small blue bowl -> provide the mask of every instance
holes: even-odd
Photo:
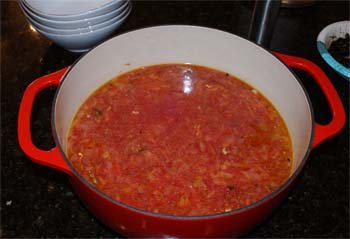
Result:
[[[350,69],[344,66],[334,59],[328,51],[328,49],[333,41],[336,40],[341,37],[344,38],[346,34],[346,33],[350,34],[350,21],[340,21],[342,22],[337,22],[329,25],[322,30],[319,34],[317,38],[317,47],[322,57],[332,68],[346,79],[350,81]]]

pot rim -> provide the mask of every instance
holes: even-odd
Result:
[[[93,191],[109,201],[122,207],[140,214],[144,214],[148,216],[178,220],[199,220],[212,219],[221,217],[225,217],[245,212],[245,211],[253,209],[261,205],[280,194],[280,193],[289,188],[299,175],[304,167],[307,159],[311,151],[314,138],[314,130],[315,124],[314,113],[310,98],[305,88],[296,74],[281,60],[270,51],[254,42],[253,42],[242,37],[229,32],[213,28],[194,25],[188,25],[175,24],[171,25],[160,25],[149,27],[144,27],[128,31],[113,37],[109,38],[82,55],[76,60],[62,77],[55,94],[52,105],[51,119],[51,127],[54,140],[64,160],[72,171],[74,176],[75,176],[83,183]],[[306,97],[311,115],[311,133],[308,145],[307,150],[301,162],[294,172],[282,185],[272,192],[268,194],[261,199],[243,207],[235,209],[231,211],[206,215],[190,216],[173,215],[169,214],[152,212],[129,205],[115,199],[114,199],[98,189],[82,176],[74,167],[66,155],[59,141],[54,121],[55,117],[55,108],[58,95],[64,81],[67,77],[69,73],[79,61],[95,49],[118,36],[127,34],[131,32],[138,31],[150,28],[160,28],[162,27],[189,27],[207,29],[230,34],[257,46],[283,64],[294,77],[303,90]]]

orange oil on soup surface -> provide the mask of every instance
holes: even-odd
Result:
[[[68,156],[74,166],[83,177],[101,191],[113,198],[131,206],[153,212],[175,215],[208,215],[233,210],[253,203],[275,190],[285,182],[291,173],[292,157],[291,141],[285,124],[277,111],[270,102],[250,86],[226,73],[202,66],[178,64],[164,64],[139,68],[119,76],[100,87],[81,106],[74,119],[68,137]]]

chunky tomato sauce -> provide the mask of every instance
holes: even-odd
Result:
[[[117,77],[104,85],[92,94],[80,108],[73,121],[68,140],[68,157],[83,177],[109,196],[126,204],[149,211],[175,215],[205,215],[230,211],[251,204],[275,190],[285,182],[291,173],[292,148],[287,128],[279,114],[270,102],[250,86],[224,72],[196,65],[166,64],[140,68]]]

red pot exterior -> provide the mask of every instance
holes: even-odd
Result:
[[[305,157],[289,180],[276,191],[260,201],[239,210],[214,216],[189,217],[162,216],[158,214],[154,214],[135,209],[114,201],[95,189],[75,172],[59,145],[48,151],[38,149],[33,143],[31,138],[30,117],[35,96],[42,90],[50,86],[58,86],[67,69],[67,68],[38,79],[28,86],[22,98],[18,116],[18,141],[23,151],[33,162],[51,167],[67,173],[76,192],[87,207],[95,216],[112,229],[126,236],[149,237],[163,236],[168,237],[218,237],[237,236],[245,233],[266,219],[287,195],[299,176],[305,163]],[[289,66],[309,72],[324,93],[332,113],[332,120],[326,126],[314,123],[313,136],[310,140],[309,151],[323,141],[333,136],[341,130],[345,122],[345,114],[343,106],[336,91],[327,77],[319,67],[304,59],[276,53],[276,56]],[[54,136],[58,145],[56,133],[53,125]]]
[[[140,211],[128,208],[113,202],[95,191],[77,178],[73,176],[70,181],[74,187],[76,192],[86,206],[95,216],[112,229],[123,235],[130,237],[220,237],[237,236],[247,232],[265,220],[288,194],[295,181],[292,181],[288,187],[258,205],[234,212],[215,217],[187,218],[186,219],[173,217],[156,216],[156,214],[144,213]]]

